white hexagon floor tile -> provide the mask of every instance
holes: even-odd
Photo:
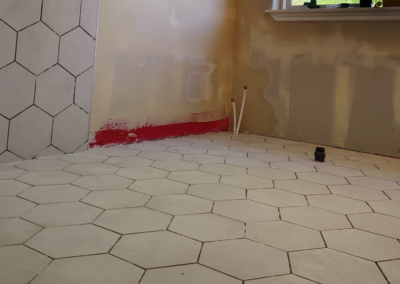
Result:
[[[246,175],[239,175],[235,176],[222,176],[220,181],[221,183],[245,189],[253,189],[272,188],[274,183],[270,180],[260,178]]]
[[[4,21],[9,25],[18,31],[29,26],[38,21],[40,21],[41,13],[41,8],[42,0],[32,0],[28,1],[22,0],[2,0],[0,3],[0,18]]]
[[[372,164],[368,164],[366,163],[349,160],[335,160],[331,161],[336,165],[353,169],[360,170],[376,169],[376,167]]]
[[[230,145],[229,150],[234,151],[242,152],[247,153],[267,153],[266,150],[261,148],[244,145],[245,146],[231,146]]]
[[[157,169],[148,167],[135,167],[131,168],[124,168],[116,172],[116,175],[136,180],[157,179],[159,179],[166,178],[169,172],[162,170]]]
[[[316,170],[313,166],[305,165],[300,163],[290,162],[271,162],[271,168],[273,168],[287,171],[294,172],[315,172]]]
[[[386,195],[390,197],[391,201],[392,200],[400,201],[400,190],[394,190],[390,191],[385,191]]]
[[[188,162],[179,160],[168,160],[166,161],[156,161],[151,165],[152,167],[168,171],[194,171],[198,169],[199,165],[195,163]]]
[[[340,214],[320,209],[313,207],[308,206],[304,207],[282,208],[280,211],[282,220],[309,228],[322,231],[327,230],[342,229],[351,228],[351,225],[347,219],[345,215]]]
[[[72,105],[57,115],[54,119],[53,131],[52,140],[52,144],[61,150],[67,153],[70,153],[74,151],[87,141],[88,137],[89,119],[89,115],[75,105]]]
[[[212,212],[215,214],[230,218],[236,220],[247,223],[252,222],[257,222],[273,220],[279,220],[279,213],[277,209],[273,207],[255,202],[247,200],[235,200],[233,201],[219,201],[215,202]]]
[[[176,216],[171,223],[169,230],[202,242],[216,241],[221,240],[244,238],[244,223],[237,221],[213,214],[198,214],[196,215]]]
[[[187,146],[182,146],[180,147],[170,147],[166,150],[169,152],[180,154],[204,154],[208,151],[203,149]]]
[[[18,217],[34,207],[35,207],[35,204],[33,203],[17,197],[0,197],[0,218],[7,218]]]
[[[80,201],[100,208],[107,209],[117,209],[139,207],[143,206],[150,200],[150,196],[138,193],[128,190],[109,190],[105,191],[92,192],[84,198]]]
[[[256,190],[250,190],[247,195],[247,199],[252,200],[269,205],[277,207],[290,207],[307,206],[308,204],[306,199],[304,196],[297,194],[278,189],[260,189]]]
[[[147,203],[146,207],[173,215],[186,215],[191,214],[206,213],[211,212],[213,206],[213,202],[200,198],[188,195],[183,194],[179,195],[169,195],[155,196]]]
[[[33,160],[26,160],[14,166],[28,171],[40,171],[57,170],[61,170],[67,168],[70,164],[70,163],[63,161],[55,159],[37,159]]]
[[[154,196],[161,195],[180,194],[184,194],[190,186],[183,183],[173,181],[166,179],[153,179],[151,180],[138,180],[133,183],[129,188],[129,189],[149,195]]]
[[[255,280],[245,281],[245,284],[315,284],[315,282],[310,281],[300,277],[293,275],[286,275],[282,276],[271,277]]]
[[[104,229],[91,225],[78,225],[74,226],[70,226],[46,228],[29,240],[25,245],[54,258],[60,258],[98,254],[107,253],[114,245],[120,237],[119,235]]]
[[[385,201],[370,201],[368,202],[369,204],[375,212],[387,215],[394,217],[400,218],[400,201],[392,200],[389,200]]]
[[[195,155],[184,155],[182,158],[182,160],[200,164],[223,164],[225,161],[225,159],[221,157],[218,157],[205,154],[197,154]]]
[[[145,167],[149,166],[154,162],[151,160],[142,158],[134,156],[128,156],[126,157],[112,157],[106,160],[105,163],[116,166],[125,168],[132,167]],[[135,151],[137,150],[132,150]]]
[[[84,163],[82,164],[74,164],[64,169],[65,171],[73,173],[84,176],[97,175],[111,175],[113,174],[121,168],[114,166],[102,163]]]
[[[394,181],[396,182],[400,181],[400,173],[385,171],[376,169],[372,169],[370,170],[363,170],[363,172],[366,176],[374,178],[382,179],[390,181]]]
[[[329,188],[333,194],[364,201],[383,200],[388,200],[388,197],[381,191],[376,190],[368,188],[352,185],[340,185],[336,186],[329,186]]]
[[[375,263],[339,252],[328,249],[319,249],[317,250],[313,250],[289,253],[289,257],[291,261],[291,265],[293,273],[317,282],[327,284],[334,284],[338,283],[345,284],[386,284],[387,282]]]
[[[135,150],[148,152],[151,151],[162,151],[167,149],[169,147],[150,143],[145,141],[145,142],[138,143],[136,144],[132,144],[126,147],[129,149],[133,149]]]
[[[60,41],[60,45],[59,64],[65,68],[75,76],[79,75],[91,67],[92,67],[94,62],[95,40],[91,37],[79,27],[75,29],[62,36]]]
[[[32,185],[57,185],[68,184],[79,178],[79,175],[74,174],[63,171],[59,171],[58,170],[54,171],[47,171],[29,172],[17,178],[18,180],[26,183]]]
[[[231,165],[223,164],[205,164],[200,166],[199,171],[207,172],[208,173],[219,175],[246,175],[246,170],[245,168]]]
[[[312,206],[330,211],[336,212],[342,214],[348,214],[367,213],[372,212],[371,208],[367,204],[366,202],[361,201],[335,195],[317,195],[313,196],[308,196],[308,200],[311,207]]]
[[[0,166],[0,180],[14,179],[26,173],[26,171],[10,166]]]
[[[136,150],[126,148],[124,147],[118,148],[120,147],[111,147],[107,148],[94,148],[89,150],[92,152],[111,157],[130,157],[135,156],[141,152]]]
[[[327,186],[301,180],[279,180],[274,182],[275,186],[275,188],[280,189],[291,192],[304,195],[330,194],[330,192]]]
[[[367,177],[351,177],[353,178],[348,178],[348,179],[351,184],[369,188],[379,190],[385,190],[400,189],[400,185],[395,182],[379,179]]]
[[[87,152],[80,152],[82,153],[77,153],[64,155],[60,157],[60,159],[71,163],[94,163],[98,162],[100,163],[104,161],[109,157],[102,155],[100,155],[95,153]]]
[[[188,142],[182,141],[176,138],[165,138],[167,139],[158,140],[154,142],[155,144],[160,145],[171,147],[187,147],[191,146],[192,143]]]
[[[94,176],[84,176],[79,178],[73,182],[74,185],[90,190],[94,191],[99,190],[112,190],[125,189],[132,184],[132,180],[114,175],[96,175]]]
[[[400,269],[399,271],[400,264],[400,260],[393,260],[395,261],[391,261],[383,262],[379,263],[379,265],[385,275],[391,284],[399,284],[400,282]]]
[[[173,172],[168,175],[168,179],[188,184],[205,184],[218,183],[220,179],[220,176],[218,175],[211,174],[198,171],[184,171],[180,172]]]
[[[300,180],[304,180],[307,181],[321,184],[326,185],[334,185],[349,184],[345,178],[328,174],[316,172],[317,173],[298,173],[297,175]]]
[[[313,249],[326,247],[320,233],[317,231],[283,221],[271,221],[269,222],[260,222],[247,224],[246,229],[246,238],[250,239],[263,244],[285,251],[295,251]]]
[[[199,261],[199,263],[214,269],[243,280],[254,279],[264,277],[286,274],[290,273],[289,263],[288,261],[287,254],[279,250],[250,241],[241,239],[242,240],[232,240],[208,243],[203,245],[202,252]]]
[[[297,179],[296,175],[292,172],[271,168],[250,168],[248,171],[248,175],[249,175],[272,180],[284,180]]]
[[[0,180],[0,197],[15,196],[27,190],[30,186],[26,184],[22,183],[18,181],[12,180]],[[1,172],[1,167],[0,170]]]
[[[217,183],[219,184],[209,184],[191,185],[186,193],[188,194],[214,201],[232,200],[241,199],[246,199],[246,190],[239,188],[223,184]]]
[[[3,247],[0,247],[0,279],[2,283],[13,284],[23,284],[28,283],[48,265],[51,261],[51,259],[33,250],[23,246],[7,246]]]
[[[333,249],[376,262],[380,261],[396,259],[400,259],[400,244],[397,240],[354,229],[349,229],[345,230],[339,230],[323,232],[324,240],[326,241],[327,247]]]
[[[358,229],[393,238],[400,239],[400,219],[395,217],[387,216],[376,213],[370,213],[366,214],[361,214],[349,215],[348,217],[353,226]]]
[[[206,150],[228,150],[229,148],[229,146],[228,145],[214,144],[216,143],[206,142],[204,142],[199,143],[195,143],[190,146],[193,147]],[[209,141],[211,141],[210,139]]]
[[[227,164],[233,165],[246,168],[254,168],[269,167],[269,166],[268,162],[266,162],[259,160],[247,158],[229,158],[224,162]]]
[[[19,31],[16,57],[16,61],[33,73],[37,75],[56,64],[58,59],[59,37],[54,32],[41,22],[39,22],[20,32]]]
[[[2,95],[0,97],[0,113],[9,119],[13,118],[16,115],[33,104],[34,99],[35,83],[36,79],[35,76],[16,63],[13,63],[1,69],[0,70],[0,91]]]
[[[285,156],[278,155],[266,153],[267,154],[255,153],[250,153],[249,155],[248,153],[248,158],[261,160],[267,162],[284,162],[289,161],[289,158]]]
[[[44,227],[49,227],[64,226],[73,225],[88,224],[93,222],[104,210],[78,202],[67,202],[69,203],[64,203],[46,204],[40,205],[30,210],[20,217],[26,220]]]
[[[144,232],[159,231],[166,230],[173,216],[146,208],[140,207],[142,208],[119,209],[115,210],[107,210],[93,223],[99,226],[118,233],[121,234],[131,234]]]
[[[319,172],[334,175],[344,177],[357,177],[364,176],[364,174],[359,170],[351,169],[343,167],[337,166],[318,166],[316,167],[318,171]]]
[[[155,232],[123,236],[110,253],[120,258],[144,268],[158,268],[168,266],[196,263],[201,249],[201,243],[185,237],[166,231]]]
[[[53,284],[55,281],[59,284],[68,284],[72,283],[79,284],[91,283],[95,284],[106,283],[125,284],[138,283],[144,272],[144,270],[117,258],[109,255],[102,255],[86,256],[63,259],[58,259],[54,261],[30,283],[35,284]]]
[[[164,268],[148,270],[145,274],[140,284],[157,284],[161,283],[168,284],[205,284],[203,283],[212,284],[240,284],[243,282],[239,280],[224,274],[197,264],[191,264],[193,265],[188,265]]]
[[[0,246],[11,245],[15,245],[22,244],[42,229],[42,227],[36,225],[23,220],[18,218],[9,218],[7,219],[0,219]]]
[[[49,185],[45,186],[35,186],[25,191],[18,196],[38,204],[58,203],[65,202],[76,202],[80,200],[87,195],[90,191],[75,186],[69,185]]]

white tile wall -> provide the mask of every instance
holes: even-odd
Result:
[[[98,0],[0,0],[0,163],[11,163],[18,160],[36,158],[54,154],[69,153],[86,150],[88,138],[92,85],[97,20]]]

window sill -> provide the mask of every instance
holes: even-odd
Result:
[[[348,21],[352,22],[359,21],[400,21],[400,7],[388,7],[384,8],[349,8],[327,9],[314,9],[282,10],[266,10],[266,13],[270,14],[273,19],[277,22],[341,22]]]

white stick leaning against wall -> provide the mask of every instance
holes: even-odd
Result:
[[[248,85],[244,86],[244,91],[242,103],[241,110],[238,123],[236,130],[235,136],[236,135],[238,135],[240,128],[241,123],[244,109],[246,99],[247,91],[248,87],[246,86]],[[235,113],[235,110],[234,111]]]

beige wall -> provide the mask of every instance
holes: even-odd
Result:
[[[400,144],[400,23],[396,22],[381,23],[377,22],[331,23],[276,23],[263,11],[269,7],[270,0],[237,0],[237,12],[234,65],[233,94],[240,105],[243,85],[248,84],[250,88],[243,123],[243,130],[275,136],[315,143],[398,157]]]
[[[94,135],[105,123],[122,121],[128,127],[135,127],[145,125],[161,125],[185,122],[193,120],[206,121],[218,120],[229,116],[229,108],[232,82],[234,34],[236,9],[236,2],[231,0],[101,0],[100,7],[94,93],[91,123],[91,131]],[[200,114],[194,118],[193,114]]]

